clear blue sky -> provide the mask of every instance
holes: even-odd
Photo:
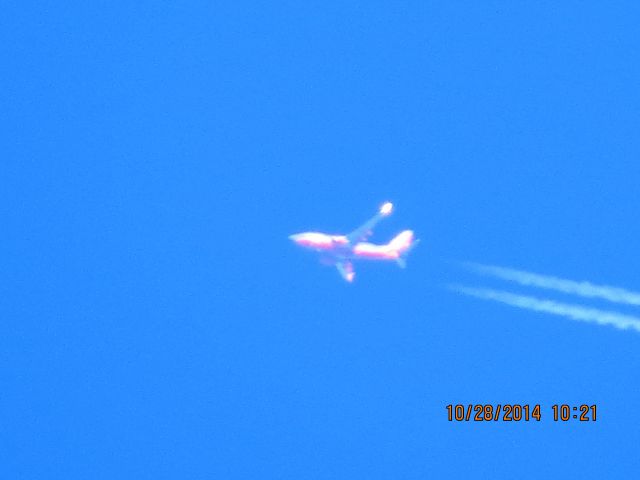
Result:
[[[15,479],[213,478],[398,479],[451,478],[632,478],[640,468],[640,334],[565,319],[457,295],[442,287],[451,281],[480,286],[491,282],[457,268],[452,261],[477,261],[640,290],[638,187],[640,183],[640,8],[637,2],[9,2],[0,18],[3,158],[0,216],[3,226],[0,308],[0,477]],[[374,240],[385,241],[402,228],[413,228],[422,240],[403,271],[392,265],[359,264],[357,282],[347,286],[334,271],[288,242],[288,234],[313,229],[345,233],[369,217],[384,199],[396,203],[396,213],[377,229]],[[446,418],[447,403],[541,403],[544,417],[540,423],[450,423]],[[550,409],[552,403],[598,404],[596,423],[553,422]],[[577,303],[640,315],[640,310],[573,298]]]

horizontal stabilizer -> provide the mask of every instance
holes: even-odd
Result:
[[[406,268],[406,260],[408,256],[409,253],[420,243],[420,239],[415,239],[417,240],[412,241],[406,248],[401,251],[399,256],[396,260],[397,264],[402,268]]]

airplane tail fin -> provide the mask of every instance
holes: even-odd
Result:
[[[414,240],[414,232],[410,230],[405,230],[392,239],[387,246],[392,251],[396,252],[399,256],[395,260],[402,269],[406,266],[406,259],[409,253],[419,242],[419,240]]]

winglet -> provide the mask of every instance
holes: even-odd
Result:
[[[343,279],[350,283],[354,281],[355,273],[351,262],[337,262],[336,267]]]
[[[380,211],[379,211],[381,215],[386,216],[390,215],[392,212],[393,208],[393,204],[390,202],[386,202],[381,206]]]

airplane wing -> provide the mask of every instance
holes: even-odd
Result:
[[[348,282],[352,282],[354,278],[355,274],[352,263],[348,261],[338,262],[337,261],[336,266],[342,278]]]
[[[373,227],[383,218],[391,214],[393,207],[392,203],[386,202],[381,206],[379,211],[377,214],[362,225],[350,233],[345,236],[350,244],[352,244],[356,242],[365,240],[372,232]]]

